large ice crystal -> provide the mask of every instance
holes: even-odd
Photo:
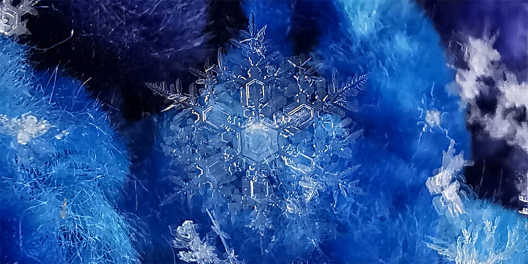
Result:
[[[40,0],[21,0],[18,5],[13,5],[13,0],[3,0],[0,4],[0,33],[9,36],[17,36],[26,34],[30,34],[26,27],[27,20],[23,20],[22,17],[27,14],[37,15],[37,11],[33,8]]]
[[[178,109],[170,123],[171,132],[165,135],[163,147],[166,154],[172,157],[181,174],[171,178],[181,189],[171,197],[166,197],[165,204],[185,194],[186,199],[199,201],[202,211],[217,213],[219,222],[246,226],[262,236],[271,230],[279,218],[298,219],[301,227],[298,236],[316,246],[322,236],[317,218],[325,217],[316,213],[316,206],[324,206],[325,210],[335,208],[341,199],[351,199],[351,195],[363,193],[352,176],[358,165],[350,164],[351,150],[348,145],[361,135],[361,131],[353,131],[353,121],[345,116],[348,111],[356,111],[357,107],[350,96],[355,96],[366,79],[365,75],[349,79],[344,83],[339,83],[337,72],[333,71],[331,83],[317,75],[321,65],[303,56],[283,60],[278,52],[268,54],[264,38],[266,26],[258,31],[251,20],[248,32],[242,32],[243,40],[232,40],[236,49],[226,56],[219,50],[217,65],[206,64],[204,71],[191,70],[199,78],[185,94],[179,81],[169,86],[165,83],[148,83],[148,87],[173,103],[165,110]],[[321,195],[329,199],[318,199]]]

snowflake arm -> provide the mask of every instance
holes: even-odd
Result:
[[[357,112],[357,106],[346,98],[348,95],[352,96],[356,96],[363,86],[367,79],[367,75],[365,74],[349,78],[343,85],[339,85],[337,69],[332,72],[332,84],[328,94],[322,99],[323,103],[323,107],[325,110],[335,105],[337,105],[346,109],[353,112]]]
[[[214,216],[214,210],[212,214],[209,210],[206,210],[207,213],[213,225],[211,227],[212,229],[220,238],[227,254],[228,259],[226,260],[231,264],[243,264],[243,262],[239,261],[236,256],[234,250],[228,246],[227,241],[230,238],[229,235],[221,230],[220,226],[216,220]]]
[[[182,88],[181,81],[178,79],[175,84],[171,84],[168,88],[166,82],[156,83],[146,83],[146,86],[151,90],[152,90],[154,94],[164,97],[167,101],[171,101],[173,103],[170,105],[161,112],[167,111],[173,108],[178,109],[186,108],[193,104],[196,99],[197,95],[196,93],[186,94],[182,93]]]
[[[0,34],[3,34],[7,36],[19,36],[24,34],[29,35],[31,34],[26,27],[27,20],[22,20],[22,16],[27,15],[25,14],[37,15],[37,11],[33,8],[40,0],[22,0],[18,5],[14,6],[13,4],[13,0],[3,0],[0,4]]]

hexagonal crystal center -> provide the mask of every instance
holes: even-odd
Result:
[[[261,161],[268,157],[274,153],[278,150],[277,131],[265,126],[260,123],[254,123],[242,131],[242,153],[243,155],[256,161]]]

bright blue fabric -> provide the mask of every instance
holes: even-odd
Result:
[[[132,235],[123,217],[116,208],[116,201],[121,195],[129,164],[126,149],[120,142],[98,104],[84,92],[85,87],[75,80],[64,77],[58,68],[53,71],[42,73],[34,72],[25,60],[27,50],[8,39],[0,38],[0,113],[3,117],[4,126],[0,125],[0,182],[2,191],[0,195],[2,251],[1,263],[135,263],[139,259],[131,243]],[[18,126],[7,127],[6,123],[25,116],[35,116],[39,122],[46,120],[51,127],[42,135],[32,138],[28,142],[17,140]]]

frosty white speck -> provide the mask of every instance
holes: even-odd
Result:
[[[427,110],[425,120],[431,127],[440,126],[441,120],[441,113],[437,110]]]
[[[6,115],[0,115],[0,133],[16,136],[18,144],[26,145],[31,139],[36,138],[46,133],[52,126],[47,121],[43,119],[39,121],[36,116],[30,115],[23,115],[22,117],[9,119]]]

